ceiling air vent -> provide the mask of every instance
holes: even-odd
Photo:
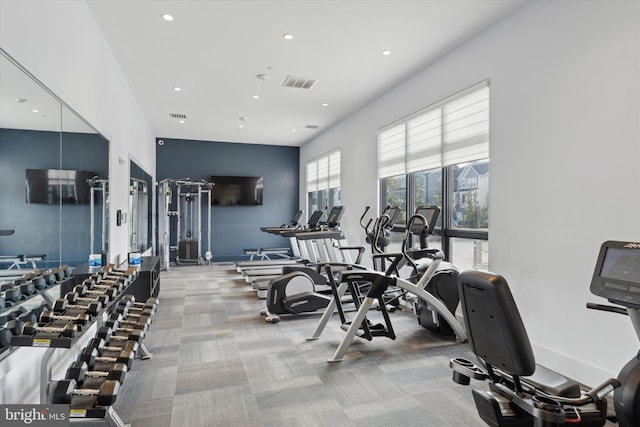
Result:
[[[308,129],[318,129],[319,127],[319,125],[306,125],[305,128]]]
[[[187,119],[187,115],[186,114],[174,113],[170,113],[170,117],[176,119]]]
[[[301,89],[311,89],[317,82],[317,80],[310,79],[289,75],[284,81],[282,85],[284,87],[296,88]]]

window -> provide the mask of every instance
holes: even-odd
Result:
[[[335,151],[325,156],[318,158],[307,163],[306,167],[307,171],[307,206],[308,212],[312,212],[316,210],[324,211],[323,220],[326,220],[327,213],[335,206],[341,205],[340,194],[340,151]]]
[[[442,249],[449,260],[461,268],[488,268],[489,115],[489,83],[485,81],[437,103],[378,131],[378,174],[380,185],[381,205],[400,206],[405,213],[404,220],[420,205],[437,203],[442,209],[434,235],[428,241]]]

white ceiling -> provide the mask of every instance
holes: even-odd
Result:
[[[494,23],[523,4],[526,0],[202,0],[163,1],[153,0],[89,1],[88,5],[94,17],[131,87],[155,135],[170,138],[299,146]],[[318,80],[310,90],[281,87],[287,75]],[[171,113],[186,114],[187,118],[182,124],[170,117]],[[160,16],[166,13],[173,15],[173,22],[164,21]],[[292,41],[282,38],[285,33],[293,34]],[[387,57],[380,53],[387,49],[392,52]],[[320,126],[314,130],[305,127],[309,125]],[[265,74],[269,78],[259,79],[258,74]],[[181,92],[173,91],[175,86],[183,88]]]

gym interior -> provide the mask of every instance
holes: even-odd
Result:
[[[0,0],[0,254],[1,308],[0,401],[2,425],[64,425],[198,426],[399,425],[459,426],[484,425],[640,425],[640,370],[638,362],[640,265],[640,192],[635,174],[640,156],[640,2],[636,0],[376,1],[76,1]],[[318,52],[305,50],[305,40],[338,49],[329,66],[346,72],[326,75],[326,80],[345,77],[350,67],[369,78],[351,57],[375,40],[377,61],[399,58],[395,65],[379,62],[369,70],[375,78],[395,77],[363,95],[358,84],[340,87],[341,101],[358,98],[347,106],[314,97],[319,113],[295,110],[255,127],[252,122],[261,110],[232,104],[208,117],[182,100],[154,102],[156,92],[172,92],[207,73],[220,80],[247,74],[246,98],[267,104],[270,83],[280,89],[282,77],[296,73],[319,80],[307,94],[322,93],[325,76],[311,76]],[[196,39],[179,39],[186,17],[200,23],[202,34],[245,21],[260,26],[240,36],[222,34],[205,54],[255,43],[251,52],[238,49],[234,55],[257,58],[249,69],[238,69],[235,60],[205,68],[204,51],[190,63],[178,52]],[[284,273],[278,260],[312,262],[327,287],[318,306],[298,314],[275,290],[281,282],[286,295],[301,295],[296,280],[312,282],[311,273]],[[415,288],[442,276],[442,266],[455,271],[456,308],[448,311],[438,293]],[[249,202],[224,204],[228,179],[255,177]],[[302,42],[288,70],[278,69],[280,51],[267,49],[273,34],[279,43]],[[376,265],[373,251],[395,253],[404,266],[397,272]],[[460,106],[478,111],[479,122],[450,122]],[[450,34],[437,16],[457,17],[466,30]],[[420,323],[419,306],[433,322],[453,326],[449,334]],[[536,371],[549,373],[556,388],[526,380]],[[403,39],[428,17],[433,33],[419,32],[409,44]],[[561,397],[558,382],[593,392]],[[268,261],[264,271],[245,272],[237,263]],[[153,72],[178,79],[149,90]],[[343,42],[323,32],[333,26],[350,29]],[[450,41],[427,52],[425,41],[440,35]],[[425,269],[413,268],[412,250],[427,257]],[[616,263],[610,256],[627,261],[622,275],[608,273]],[[228,96],[223,82],[216,93],[197,93],[202,99]],[[432,225],[420,208],[438,206]],[[164,57],[144,56],[139,46],[168,54]],[[283,104],[298,105],[298,94],[285,93]],[[400,297],[387,304],[388,289],[399,289]],[[343,323],[338,317],[344,296],[349,295]],[[131,67],[141,58],[150,58],[137,73]],[[279,136],[272,128],[278,122],[287,128]],[[318,210],[320,222],[305,228]],[[294,133],[288,116],[299,118]],[[230,130],[215,127],[226,119]],[[395,20],[407,19],[406,31]],[[401,208],[397,217],[386,206]],[[339,114],[323,117],[335,106]],[[172,12],[174,23],[161,18]],[[422,137],[419,126],[431,126]]]

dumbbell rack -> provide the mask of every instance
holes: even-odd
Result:
[[[40,363],[40,381],[39,400],[41,404],[48,404],[49,386],[52,379],[52,359],[57,349],[71,349],[73,344],[79,340],[85,333],[94,326],[98,329],[105,320],[107,313],[111,308],[124,294],[125,288],[117,297],[106,306],[102,310],[91,322],[83,326],[75,337],[44,337],[20,335],[11,337],[11,345],[18,347],[33,347],[46,348]],[[71,410],[69,416],[72,423],[99,425],[104,425],[112,427],[126,427],[112,406],[97,408],[91,408],[84,410]],[[148,359],[153,356],[141,341],[138,349],[142,359]],[[47,297],[47,302],[53,307],[53,301]],[[130,286],[134,279],[126,287]]]

